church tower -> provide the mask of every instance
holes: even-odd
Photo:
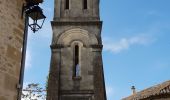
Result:
[[[99,10],[99,0],[55,0],[54,20],[52,21],[53,37],[51,47],[51,61],[49,77],[48,84],[47,96],[47,100],[106,100],[105,84],[104,79],[103,69],[102,56],[102,45],[101,34],[102,22],[100,21]]]

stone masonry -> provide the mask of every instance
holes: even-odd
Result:
[[[24,24],[23,19],[21,19],[21,15],[23,2],[25,0],[0,0],[0,100],[17,100],[17,89],[16,87],[18,83],[19,79],[20,66],[21,58],[22,38],[23,36]]]

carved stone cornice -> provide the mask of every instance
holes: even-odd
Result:
[[[59,49],[64,48],[64,45],[60,44],[53,44],[49,47],[51,47],[51,49]]]
[[[101,27],[103,22],[101,21],[95,20],[97,21],[93,20],[95,21],[53,21],[51,22],[52,26],[59,26],[72,25],[79,26],[82,25],[80,26],[85,25],[96,25],[100,27]]]
[[[102,49],[103,47],[103,45],[90,45],[92,48],[97,49]]]
[[[93,52],[102,52],[103,46],[104,45],[93,45],[89,46],[91,47]]]
[[[64,90],[60,92],[62,93],[60,94],[94,94],[94,90]]]

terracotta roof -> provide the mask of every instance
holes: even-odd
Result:
[[[146,89],[136,93],[130,96],[123,99],[121,100],[141,100],[151,97],[161,96],[159,95],[163,96],[161,95],[166,95],[170,96],[170,80],[165,82],[161,84],[159,84],[157,85]]]

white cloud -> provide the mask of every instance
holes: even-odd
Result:
[[[122,38],[119,40],[114,42],[114,41],[109,38],[105,38],[103,39],[104,49],[105,51],[109,51],[113,53],[120,53],[121,51],[129,49],[131,46],[136,45],[147,45],[153,42],[153,40],[150,36],[144,35],[140,35],[136,36],[128,38]]]
[[[27,69],[31,67],[31,55],[30,50],[27,50],[26,55],[25,68]]]
[[[114,91],[113,87],[109,86],[106,86],[106,90],[107,98],[108,100],[112,100],[113,94],[114,96]]]

